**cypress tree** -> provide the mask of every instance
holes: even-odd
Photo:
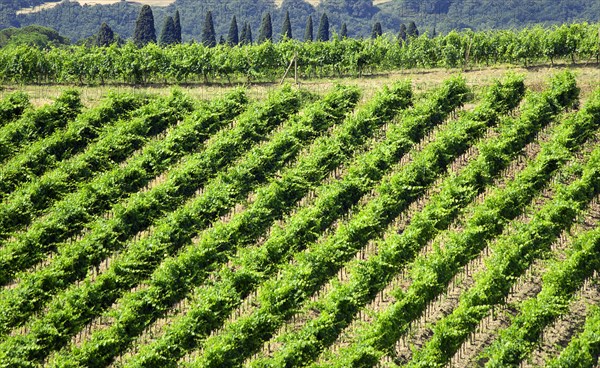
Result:
[[[239,41],[238,34],[238,29],[237,20],[235,15],[233,15],[230,26],[227,38],[227,44],[231,46],[233,46],[238,45]]]
[[[104,22],[103,22],[99,30],[97,37],[97,43],[96,41],[97,46],[108,46],[114,42],[114,34],[111,28]]]
[[[282,27],[282,31],[281,33],[282,39],[292,39],[292,31],[291,22],[289,17],[289,13],[290,12],[286,11],[284,22]]]
[[[410,37],[417,37],[419,34],[419,32],[414,21],[411,21],[408,26],[407,31],[407,35]]]
[[[205,21],[202,28],[201,41],[205,46],[212,47],[216,46],[216,35],[214,27],[212,16],[212,11],[207,11]]]
[[[380,22],[376,22],[373,27],[372,32],[371,38],[374,39],[378,38],[378,37],[382,36],[382,27]]]
[[[322,13],[324,14],[321,16],[317,37],[317,41],[329,41],[329,22],[326,13]]]
[[[253,39],[251,27],[250,23],[247,23],[246,26],[246,42],[247,44],[251,44],[253,43]]]
[[[151,42],[156,43],[156,36],[154,24],[154,19],[152,11],[150,5],[144,5],[141,9],[137,19],[134,34],[134,40],[135,44],[139,46],[143,46]]]
[[[309,15],[306,25],[304,37],[304,42],[309,41],[309,42],[313,41],[313,25],[312,16]]]
[[[342,39],[348,38],[347,37],[347,27],[346,23],[343,23],[341,29],[340,35]]]
[[[177,43],[175,23],[172,17],[168,16],[165,20],[161,33],[159,40],[161,46],[171,45]]]
[[[173,20],[174,20],[175,31],[175,35],[176,43],[181,43],[182,41],[181,24],[180,19],[180,15],[178,10],[176,10]]]
[[[267,12],[263,17],[260,28],[259,33],[258,44],[262,43],[268,40],[272,41],[272,26],[271,17],[270,13]]]
[[[405,42],[407,38],[407,29],[406,25],[402,23],[400,26],[400,30],[398,36],[398,42],[401,43]]]
[[[247,44],[247,37],[246,33],[247,27],[247,22],[244,22],[239,38],[239,43],[240,45],[244,45]]]

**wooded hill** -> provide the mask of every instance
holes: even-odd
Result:
[[[312,15],[315,31],[322,13],[327,13],[332,32],[339,33],[343,23],[347,24],[349,37],[370,37],[375,22],[380,22],[384,32],[397,33],[401,23],[415,22],[421,32],[447,33],[452,29],[465,29],[520,28],[536,24],[550,24],[586,21],[594,22],[600,20],[600,2],[581,0],[512,0],[499,2],[491,0],[392,0],[375,6],[372,0],[323,0],[316,7],[302,0],[285,0],[278,6],[274,0],[233,0],[229,1],[207,0],[178,0],[165,8],[153,7],[156,29],[160,31],[165,17],[173,14],[176,8],[181,14],[183,40],[199,40],[203,22],[207,11],[212,11],[217,37],[227,34],[231,19],[235,14],[239,25],[248,22],[256,35],[263,15],[269,11],[273,22],[273,31],[276,41],[281,32],[285,12],[289,11],[293,38],[303,39],[307,18]],[[0,6],[0,28],[37,24],[53,28],[74,41],[96,34],[103,21],[124,39],[132,36],[137,15],[141,4],[123,1],[111,5],[83,6],[76,2],[64,2],[53,8],[29,14],[16,15],[17,6],[23,7],[24,1],[10,1]],[[49,1],[29,0],[24,3],[29,6]]]

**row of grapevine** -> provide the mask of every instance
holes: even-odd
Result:
[[[499,366],[516,365],[528,355],[534,348],[544,328],[554,320],[568,310],[568,305],[576,291],[582,287],[585,279],[591,276],[595,270],[600,270],[600,227],[599,227],[579,235],[571,247],[571,252],[565,260],[555,262],[543,276],[542,290],[535,298],[525,301],[520,308],[520,313],[514,319],[508,328],[500,332],[498,338],[483,356],[487,357],[489,366]]]
[[[227,126],[233,117],[240,113],[247,101],[242,91],[232,93],[226,101],[214,100],[210,106],[200,108],[166,133],[164,139],[152,140],[144,147],[143,151],[120,166],[106,166],[106,162],[125,160],[131,151],[127,142],[144,134],[146,124],[170,113],[169,125],[192,107],[174,100],[160,109],[153,110],[145,108],[134,113],[137,118],[132,122],[126,119],[99,136],[99,143],[91,147],[82,155],[69,162],[58,163],[65,172],[62,178],[55,172],[42,178],[40,183],[30,185],[9,196],[12,205],[1,209],[0,221],[3,231],[0,236],[6,237],[10,231],[26,224],[55,200],[62,198],[50,211],[50,215],[64,216],[59,222],[56,217],[53,225],[61,226],[62,234],[52,239],[53,243],[63,240],[77,231],[94,215],[107,209],[125,194],[134,192],[140,189],[183,155],[195,149],[220,127]],[[11,177],[28,175],[27,162],[43,160],[47,164],[64,157],[85,135],[76,132],[85,132],[87,128],[76,129],[74,136],[57,134],[50,139],[40,141],[22,156],[18,156],[13,166],[0,172],[0,177],[6,176],[9,183]],[[102,164],[107,171],[91,178],[91,182],[83,185],[86,179],[96,173],[87,166]],[[95,114],[110,115],[103,106],[88,113],[96,122]],[[45,233],[52,232],[48,222],[36,230]],[[75,193],[67,193],[74,188],[74,183],[80,185]],[[38,199],[37,209],[30,198]],[[57,155],[45,156],[55,150]],[[123,145],[128,151],[121,152]],[[83,118],[81,125],[86,125]],[[97,166],[97,171],[104,171]],[[38,238],[37,243],[44,243]],[[22,171],[17,175],[20,166]],[[137,142],[135,148],[141,145]]]
[[[9,94],[0,101],[0,127],[1,127],[17,119],[29,108],[31,108],[31,104],[28,97],[25,93],[21,92],[14,92]]]
[[[250,315],[226,325],[223,332],[206,339],[204,353],[194,364],[201,366],[237,365],[260,347],[265,338],[270,338],[277,327],[293,314],[296,309],[340,268],[357,251],[371,239],[379,235],[391,221],[395,218],[431,184],[441,175],[452,161],[471,146],[489,127],[495,125],[497,118],[496,113],[481,111],[475,113],[466,113],[459,119],[450,123],[436,135],[435,139],[413,157],[413,161],[385,178],[374,191],[377,195],[346,222],[340,225],[334,234],[311,246],[309,251],[299,253],[294,262],[284,267],[279,276],[264,283],[258,292],[259,307]]]
[[[125,160],[135,151],[148,142],[151,137],[163,131],[177,122],[179,112],[187,111],[191,108],[190,101],[180,101],[181,95],[177,94],[167,99],[161,99],[145,105],[133,112],[134,118],[122,120],[110,126],[99,140],[91,144],[81,153],[59,163],[57,167],[42,174],[37,180],[24,183],[6,196],[0,207],[0,235],[4,240],[12,233],[29,225],[35,218],[44,213],[56,203],[78,187],[103,172],[113,168]],[[35,243],[42,243],[40,239]]]
[[[469,210],[471,214],[464,224],[460,232],[449,232],[443,237],[437,237],[437,242],[443,241],[443,245],[439,244],[432,247],[438,251],[416,258],[409,272],[413,281],[406,291],[397,290],[395,303],[376,317],[374,324],[364,327],[356,333],[358,340],[339,352],[338,366],[374,365],[383,356],[389,353],[400,336],[406,332],[411,322],[418,317],[427,305],[435,296],[444,291],[448,282],[464,264],[477,255],[489,240],[501,233],[506,223],[517,216],[536,193],[544,186],[546,182],[557,169],[571,158],[580,145],[598,128],[598,99],[596,98],[587,104],[583,110],[557,127],[549,143],[544,144],[538,156],[504,188],[498,188],[487,196],[482,203]]]
[[[599,351],[596,309],[585,304],[598,293],[588,288],[598,270],[597,201],[587,213],[584,232],[570,227],[600,194],[600,149],[596,144],[600,122],[600,88],[586,93],[582,108],[573,72],[556,73],[542,92],[526,92],[524,78],[512,73],[482,90],[472,108],[460,109],[473,95],[463,76],[454,76],[415,99],[411,83],[405,80],[383,88],[362,105],[357,87],[336,86],[322,96],[286,85],[251,105],[242,87],[202,103],[175,89],[170,96],[110,94],[96,107],[75,113],[65,124],[29,138],[0,164],[0,198],[0,276],[0,367],[209,366],[293,366],[336,367],[385,365],[438,366],[476,361],[492,367],[521,365],[534,349],[536,365],[557,339],[547,340],[549,328],[560,330],[573,319],[586,324],[563,352],[544,359],[551,366],[593,366]],[[22,109],[0,131],[56,104],[34,109],[25,98]],[[540,267],[549,273],[513,291],[530,272],[538,275]],[[553,241],[558,235],[571,249],[557,254]],[[251,47],[276,48],[294,42],[268,43]],[[402,48],[432,39],[411,38]],[[499,304],[517,313],[493,313]],[[542,290],[527,301],[522,292]],[[571,244],[564,232],[579,234]],[[571,332],[559,342],[565,347]],[[374,45],[386,39],[364,41]]]
[[[341,180],[315,188],[318,197],[316,205],[301,210],[285,222],[289,225],[282,227],[277,235],[271,234],[261,247],[243,247],[253,242],[262,232],[267,220],[253,221],[262,226],[252,232],[252,236],[244,235],[238,237],[239,230],[227,232],[227,241],[239,250],[240,254],[230,260],[235,273],[226,268],[220,271],[215,279],[194,291],[193,304],[187,314],[175,322],[162,339],[140,353],[130,364],[140,366],[163,364],[173,365],[183,354],[196,346],[200,339],[221,325],[230,311],[239,306],[243,299],[259,285],[274,273],[295,251],[299,251],[308,241],[344,213],[375,185],[389,168],[396,162],[433,127],[441,123],[449,113],[463,103],[467,92],[463,79],[451,78],[438,90],[430,94],[427,100],[401,115],[398,122],[388,126],[385,139],[366,152],[353,159],[347,170],[348,174]],[[260,211],[252,207],[242,217],[249,223],[254,215],[260,216]],[[236,223],[231,229],[252,228],[248,224],[239,227]],[[382,111],[375,105],[371,105],[371,110]],[[212,314],[216,309],[220,310],[217,317]],[[234,217],[232,223],[241,221]]]
[[[211,78],[221,78],[229,81],[233,78],[270,79],[280,78],[293,56],[297,58],[300,73],[309,76],[355,75],[370,71],[380,71],[419,67],[464,67],[483,64],[544,62],[567,58],[574,62],[576,57],[586,60],[600,58],[598,24],[581,23],[559,26],[547,29],[539,27],[514,30],[449,32],[449,34],[432,38],[425,34],[400,43],[395,38],[381,37],[375,40],[337,39],[327,42],[301,42],[293,40],[275,44],[268,42],[258,45],[205,47],[201,43],[177,45],[165,48],[151,44],[140,49],[131,42],[122,47],[115,45],[105,48],[78,46],[41,50],[25,46],[0,49],[0,81],[16,83],[94,83],[117,82],[134,83],[174,81],[178,82],[207,81]]]
[[[269,99],[257,106],[253,106],[238,118],[238,124],[232,129],[221,130],[208,141],[204,150],[171,169],[167,180],[145,192],[139,192],[113,208],[114,217],[100,218],[88,225],[88,231],[80,241],[59,244],[59,253],[47,266],[36,272],[24,274],[22,282],[0,294],[0,301],[5,311],[0,322],[3,331],[22,321],[58,290],[68,287],[69,283],[84,278],[89,267],[96,265],[113,251],[123,249],[128,239],[151,224],[153,220],[163,215],[164,211],[173,210],[196,192],[208,178],[213,177],[255,143],[263,140],[265,135],[296,111],[300,103],[299,94],[288,88],[272,94]],[[151,147],[144,159],[152,158],[151,153],[157,148],[165,147]],[[44,285],[36,288],[31,285]]]
[[[503,301],[507,296],[516,278],[525,271],[535,259],[547,253],[552,242],[562,230],[569,229],[575,218],[600,191],[600,149],[595,149],[583,169],[582,177],[566,187],[558,188],[556,195],[535,214],[529,223],[518,225],[513,233],[497,238],[490,246],[493,254],[486,262],[486,270],[475,276],[476,280],[474,285],[462,295],[459,304],[450,315],[446,316],[434,326],[432,339],[420,350],[416,352],[409,366],[414,367],[422,366],[441,367],[450,359],[465,339],[494,305]]]
[[[147,288],[135,293],[126,295],[120,302],[119,328],[111,328],[94,335],[69,357],[59,357],[60,365],[67,361],[77,361],[83,365],[96,364],[112,359],[115,354],[124,349],[133,338],[175,301],[179,299],[211,269],[210,264],[221,257],[229,244],[217,235],[225,233],[215,226],[212,237],[202,237],[190,247],[183,249],[176,257],[168,259],[151,275]],[[377,115],[347,120],[340,126],[332,130],[332,134],[318,139],[308,150],[309,154],[302,156],[295,165],[281,172],[281,179],[256,190],[256,198],[253,207],[259,210],[254,213],[263,216],[290,206],[310,189],[311,183],[318,182],[341,161],[362,145],[375,129],[385,121],[384,117],[409,104],[411,93],[409,86],[403,84],[396,89],[395,94],[376,109],[369,109]],[[223,202],[223,181],[205,190],[202,196],[186,205],[163,221],[152,236],[137,244],[130,246],[131,251],[123,255],[125,265],[135,263],[152,271],[151,265],[161,260],[163,254],[173,254],[177,249],[191,242],[194,233],[206,226],[217,203]],[[340,113],[348,108],[346,101],[355,100],[347,93],[357,93],[351,89],[341,95],[334,91],[329,102],[316,104],[312,110],[304,114],[308,119],[325,120],[338,120],[344,117]],[[240,229],[239,222],[231,227],[240,230],[239,235],[250,236],[255,226],[247,226]],[[250,154],[249,161],[266,161]],[[326,105],[339,99],[334,110]],[[302,131],[306,121],[299,120],[298,126]],[[134,319],[129,318],[132,311],[137,311]],[[252,215],[244,220],[256,221]],[[135,282],[137,275],[132,274],[130,279]],[[148,244],[153,244],[156,249],[148,249]],[[234,185],[241,187],[245,186],[235,181]],[[272,138],[275,143],[282,139]],[[207,238],[215,241],[206,243]],[[282,132],[284,140],[286,134]]]
[[[240,113],[246,104],[245,94],[241,91],[230,93],[225,100],[216,99],[210,105],[198,109],[166,133],[164,139],[150,140],[141,151],[120,165],[101,166],[107,171],[91,178],[89,183],[83,183],[95,173],[88,166],[102,164],[103,157],[108,163],[112,160],[123,161],[132,150],[128,144],[133,141],[136,149],[144,142],[139,142],[139,135],[144,135],[148,128],[154,130],[152,122],[172,124],[190,109],[191,105],[187,106],[187,99],[181,95],[160,108],[145,108],[135,113],[137,118],[132,121],[126,119],[101,137],[99,142],[90,148],[82,155],[64,163],[61,167],[66,173],[55,175],[45,175],[39,184],[35,184],[20,193],[21,201],[16,193],[11,196],[12,208],[2,209],[0,220],[4,227],[4,236],[13,228],[27,223],[35,216],[26,211],[37,212],[32,206],[30,198],[42,199],[41,203],[48,203],[62,195],[62,199],[49,209],[45,217],[52,217],[53,221],[47,221],[44,217],[33,222],[32,228],[21,237],[22,241],[30,241],[47,248],[75,234],[96,215],[108,209],[120,199],[141,189],[173,163],[189,152],[200,148],[203,142],[220,128],[229,124],[236,115]],[[75,183],[79,184],[78,191],[66,193]],[[176,102],[181,96],[183,101]],[[20,218],[13,213],[21,214]],[[36,209],[41,212],[43,207]],[[122,152],[124,146],[126,151]]]
[[[0,215],[3,231],[8,232],[30,223],[34,218],[38,220],[25,232],[16,233],[14,241],[6,242],[0,250],[0,284],[6,284],[16,273],[34,265],[55,247],[61,232],[45,230],[50,227],[64,229],[63,216],[55,217],[39,217],[40,214],[44,214],[52,204],[66,196],[84,182],[96,176],[100,173],[117,167],[136,150],[142,147],[155,135],[176,124],[180,115],[188,112],[192,107],[188,98],[177,93],[170,97],[142,106],[143,113],[132,120],[127,120],[113,126],[105,137],[91,146],[84,152],[64,162],[55,169],[46,173],[37,181],[28,183],[11,194],[0,207]],[[77,203],[67,203],[67,209],[72,208]],[[59,207],[57,211],[62,211],[65,207]]]
[[[141,98],[126,94],[110,94],[98,107],[91,109],[80,115],[66,126],[64,130],[58,130],[51,135],[35,142],[5,163],[0,169],[0,199],[5,197],[23,183],[36,179],[45,172],[55,167],[58,163],[71,157],[87,148],[88,144],[100,138],[103,134],[106,127],[111,125],[121,119],[126,119],[133,110],[138,108],[146,102]]]
[[[541,97],[531,94],[522,109],[521,118],[515,121],[504,119],[498,128],[500,134],[476,145],[482,154],[459,174],[451,177],[441,184],[441,191],[429,199],[429,204],[415,216],[401,234],[393,232],[383,240],[376,243],[377,254],[365,261],[356,261],[346,266],[349,270],[349,281],[335,288],[327,295],[315,302],[319,307],[319,316],[297,331],[284,335],[279,339],[283,344],[272,358],[259,360],[253,363],[257,366],[265,366],[300,365],[315,359],[325,346],[334,342],[343,328],[350,324],[356,313],[390,282],[403,266],[414,258],[423,246],[439,232],[449,225],[460,212],[460,209],[476,197],[493,179],[495,175],[502,171],[527,143],[534,138],[541,128],[550,122],[563,106],[559,102],[563,96],[573,93],[573,83],[568,82],[556,86]],[[493,101],[486,101],[489,105],[494,106]],[[562,76],[558,76],[553,82],[560,80]],[[498,114],[502,115],[505,111],[500,110]]]
[[[592,367],[598,363],[598,358],[600,355],[600,334],[597,332],[600,331],[600,307],[596,306],[590,311],[586,319],[583,332],[574,338],[559,356],[549,361],[547,365],[550,368],[590,367]]]
[[[197,226],[193,226],[189,221],[184,221],[186,227],[181,224],[169,228],[170,231],[180,231],[187,234],[171,234],[171,241],[177,236],[189,240],[198,226],[205,226],[220,215],[226,213],[235,202],[243,199],[252,188],[273,174],[275,170],[293,158],[304,144],[314,139],[325,130],[340,122],[358,100],[359,94],[355,88],[337,88],[322,100],[303,110],[302,117],[293,119],[287,123],[266,143],[253,150],[232,169],[225,172],[206,184],[203,192],[199,197],[205,205],[202,211],[190,212],[199,218]],[[164,249],[157,254],[159,259],[152,260],[148,255],[148,245],[164,239],[164,232],[159,231],[155,235],[149,235],[141,245],[133,244],[114,261],[108,271],[97,277],[94,283],[86,284],[84,288],[74,288],[68,291],[66,301],[70,308],[64,309],[65,300],[62,300],[44,316],[44,322],[36,324],[32,330],[34,336],[28,340],[36,345],[36,354],[40,355],[44,351],[66,341],[65,325],[75,330],[76,326],[83,326],[85,322],[101,311],[100,305],[107,307],[124,291],[129,290],[141,278],[150,273],[162,256],[171,253]],[[37,342],[36,334],[46,336],[47,345],[43,346]],[[47,330],[62,331],[51,340]],[[94,311],[83,312],[90,309],[88,302],[95,306]],[[91,258],[101,258],[88,252],[87,256]],[[15,345],[24,346],[23,341],[17,341]],[[126,274],[136,266],[135,273]],[[34,349],[29,348],[28,353],[32,354]],[[155,244],[152,250],[156,251],[158,247]],[[111,286],[109,290],[104,289],[107,285]],[[180,212],[178,217],[180,220],[183,216]],[[157,229],[162,225],[159,221]]]
[[[63,127],[81,111],[82,106],[78,92],[71,90],[65,92],[55,100],[53,104],[37,109],[27,109],[19,119],[7,124],[0,128],[0,164],[4,163],[22,148],[26,144],[52,133],[55,130]]]

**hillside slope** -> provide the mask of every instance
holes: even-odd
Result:
[[[161,29],[164,17],[179,8],[181,14],[184,40],[198,39],[206,12],[212,10],[217,34],[226,36],[232,16],[236,15],[240,27],[245,22],[249,22],[256,39],[262,16],[265,12],[270,12],[273,19],[273,31],[276,36],[280,33],[285,11],[289,11],[292,25],[294,38],[303,39],[307,16],[312,16],[315,36],[322,12],[327,12],[332,31],[339,32],[343,22],[347,23],[349,35],[353,37],[369,37],[374,23],[381,22],[384,32],[398,33],[400,24],[415,21],[421,32],[447,32],[452,29],[471,28],[475,29],[523,27],[534,24],[548,24],[578,21],[598,21],[600,17],[600,2],[591,2],[583,0],[531,0],[499,2],[488,0],[397,0],[387,1],[355,0],[242,0],[220,1],[177,0],[167,7],[153,7],[157,32]],[[141,2],[122,1],[111,5],[94,6],[82,5],[74,1],[64,2],[52,8],[33,13],[16,15],[17,6],[14,1],[0,6],[0,29],[12,26],[38,24],[54,28],[74,41],[87,37],[96,32],[102,22],[106,22],[118,33],[126,38],[131,36]],[[27,6],[36,5],[44,0],[28,0]]]

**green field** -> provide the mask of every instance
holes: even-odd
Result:
[[[59,85],[4,86],[0,97],[0,367],[169,367],[394,366],[427,367],[510,366],[595,367],[600,353],[600,291],[598,275],[600,268],[600,103],[599,68],[593,65],[519,68],[500,66],[455,73],[440,68],[375,74],[370,78],[310,79],[296,86],[265,83],[252,86],[188,85],[173,89],[162,85],[65,88]]]

